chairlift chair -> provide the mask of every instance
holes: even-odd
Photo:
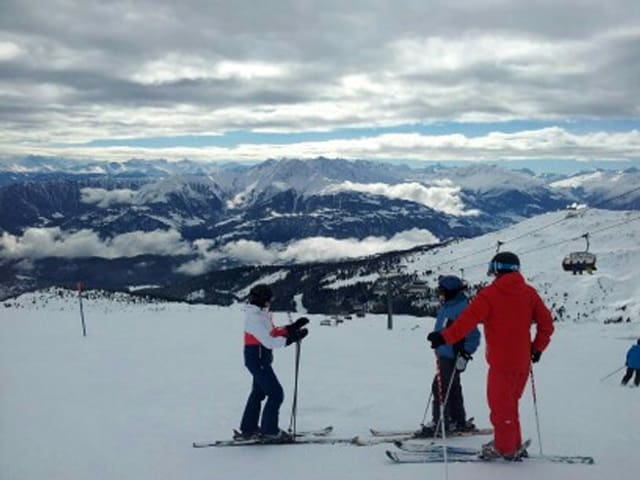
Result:
[[[562,262],[562,266],[564,271],[572,272],[574,274],[581,274],[585,271],[590,274],[597,270],[596,265],[597,256],[589,251],[589,234],[587,233],[581,236],[586,239],[586,249],[583,251],[572,252],[565,257]]]

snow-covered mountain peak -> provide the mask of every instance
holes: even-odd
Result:
[[[574,193],[589,191],[591,199],[590,205],[608,208],[615,208],[622,204],[627,208],[640,208],[640,170],[633,168],[622,171],[616,171],[600,170],[593,172],[584,173],[551,183],[550,187],[560,192],[569,192]]]
[[[556,188],[575,188],[580,187],[586,184],[597,182],[601,182],[604,176],[604,172],[600,171],[585,173],[554,182],[551,183],[550,186]]]
[[[169,195],[180,195],[197,200],[207,200],[212,194],[220,198],[224,195],[221,188],[215,181],[208,177],[201,177],[190,175],[186,176],[172,176],[160,179],[155,182],[146,184],[137,192],[137,203],[143,204],[152,203],[166,203]]]
[[[481,192],[510,189],[533,190],[543,188],[545,185],[544,180],[535,176],[529,172],[518,170],[510,170],[494,165],[473,165],[464,167],[441,169],[427,175],[422,179],[426,182],[448,180],[453,184],[470,191]]]

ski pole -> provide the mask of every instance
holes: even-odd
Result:
[[[610,377],[621,370],[625,368],[626,365],[624,365],[619,368],[618,368],[604,377],[599,380],[602,381],[603,381]]]
[[[534,408],[537,430],[539,449],[540,455],[543,455],[540,424],[537,403],[537,396],[536,392],[534,374],[533,369],[533,365],[531,362],[530,367],[530,372],[532,391]]]
[[[300,358],[300,341],[296,342],[295,365],[295,370],[294,391],[292,403],[292,409],[290,425],[290,431],[292,431],[294,439],[296,434],[297,407],[298,389],[299,370]]]
[[[294,391],[292,402],[292,408],[290,420],[290,424],[289,431],[292,432],[293,437],[295,440],[296,432],[297,408],[298,386],[299,373],[300,355],[300,349],[301,343],[299,340],[296,344],[295,356]],[[292,313],[288,312],[289,322],[291,325],[292,319],[291,314]]]
[[[434,430],[434,439],[437,435],[438,429],[440,428],[441,424],[446,426],[446,422],[441,421],[443,420],[445,414],[444,409],[445,411],[447,405],[454,378],[457,372],[455,369],[455,365],[458,358],[457,353],[454,359],[454,367],[452,373],[450,377],[441,410],[436,426]]]
[[[440,400],[440,412],[439,421],[442,426],[442,437],[443,441],[442,443],[443,453],[445,468],[445,479],[448,480],[448,458],[446,441],[445,422],[441,421],[444,414],[444,410],[445,406],[443,398],[443,389],[442,380],[439,357],[437,355],[434,351],[436,358],[436,374],[439,394]],[[434,436],[437,431],[437,427],[434,431]]]
[[[426,404],[422,422],[421,425],[423,428],[425,425],[426,420],[428,413],[429,407],[431,403],[431,401],[433,394],[433,390],[434,389],[430,388],[430,393]]]

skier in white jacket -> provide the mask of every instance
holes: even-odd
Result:
[[[290,435],[278,427],[279,410],[284,398],[284,392],[272,367],[273,356],[272,349],[284,347],[302,340],[309,332],[303,327],[310,322],[306,317],[298,318],[294,323],[281,327],[274,327],[270,310],[273,294],[270,287],[265,284],[257,284],[250,291],[245,316],[244,351],[244,362],[252,377],[252,389],[247,400],[240,426],[241,437],[248,438],[259,436],[269,439],[278,439]],[[266,402],[260,419],[261,403],[266,397]]]

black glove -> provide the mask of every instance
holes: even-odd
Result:
[[[285,326],[286,329],[288,334],[295,330],[298,330],[303,327],[309,323],[309,319],[305,317],[300,317],[294,322],[290,324]]]
[[[293,325],[298,329],[303,327],[309,323],[309,319],[306,317],[299,317],[294,323],[293,321]]]
[[[464,338],[463,340],[453,345],[453,349],[456,356],[461,357],[467,361],[472,359],[472,354],[468,352],[464,349]]]
[[[531,354],[531,359],[532,363],[536,363],[540,360],[542,352],[532,349]]]
[[[443,337],[440,332],[435,331],[430,333],[427,337],[427,339],[431,344],[431,348],[435,349],[445,344],[446,343]]]
[[[289,332],[286,338],[286,346],[287,346],[293,343],[301,341],[301,340],[307,336],[308,332],[309,331],[305,328],[302,328],[298,329],[294,329]]]

